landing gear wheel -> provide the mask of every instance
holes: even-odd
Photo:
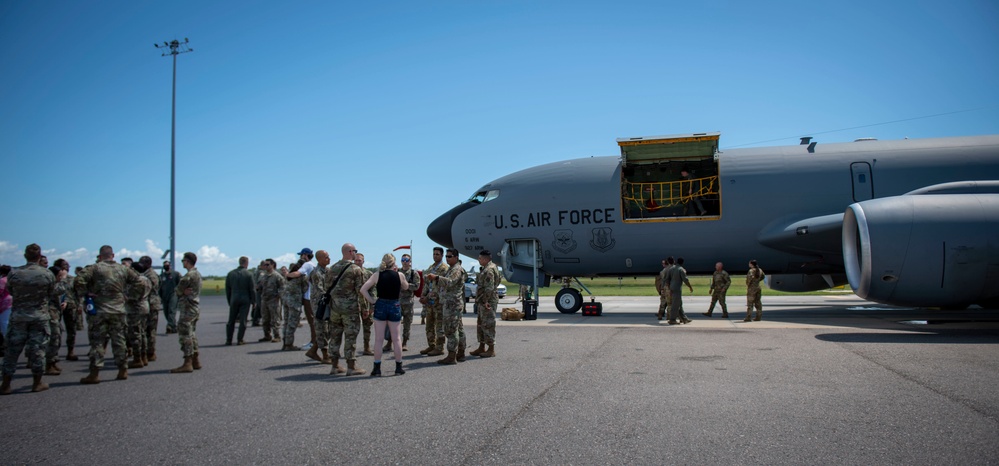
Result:
[[[580,292],[573,288],[563,288],[556,294],[555,301],[556,308],[563,314],[574,314],[580,309],[583,303],[582,297]]]

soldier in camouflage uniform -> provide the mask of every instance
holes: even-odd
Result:
[[[710,291],[712,298],[707,312],[702,314],[711,318],[716,303],[719,303],[722,310],[722,318],[728,318],[726,299],[726,293],[731,284],[731,280],[728,272],[723,269],[723,264],[719,261],[715,266],[715,272],[713,273],[712,280],[709,291]]]
[[[691,293],[692,287],[687,277],[685,269],[682,266],[684,262],[683,258],[677,258],[674,266],[668,269],[665,279],[667,281],[670,292],[670,306],[668,323],[673,326],[679,322],[684,324],[692,322],[684,313],[682,299],[682,286],[686,284]]]
[[[358,301],[361,297],[361,287],[364,282],[362,269],[353,263],[357,250],[351,243],[347,243],[342,246],[342,259],[333,265],[327,273],[327,282],[324,287],[331,294],[331,339],[330,350],[333,365],[330,375],[346,372],[347,376],[364,374],[367,372],[356,365],[355,351],[357,336],[361,329],[361,307]],[[348,368],[345,372],[338,364],[341,337],[343,338],[344,356],[347,361]],[[332,282],[340,277],[336,284]]]
[[[144,266],[144,272],[141,274],[148,279],[151,285],[151,289],[148,300],[149,309],[149,313],[147,317],[144,330],[146,345],[146,353],[144,357],[143,363],[148,365],[148,362],[156,360],[156,353],[155,349],[156,339],[156,333],[158,326],[158,317],[163,308],[159,285],[159,277],[152,268],[152,259],[148,256],[141,256],[139,262]]]
[[[62,337],[62,332],[61,325],[64,309],[69,306],[66,301],[67,297],[65,292],[67,284],[68,272],[57,265],[47,268],[52,273],[56,280],[56,298],[49,303],[49,339],[46,349],[45,359],[46,363],[44,375],[61,375],[61,369],[58,365],[58,352],[61,345]]]
[[[61,319],[65,327],[64,330],[67,349],[66,359],[70,361],[76,361],[80,358],[75,354],[76,334],[78,326],[82,325],[81,309],[78,303],[79,301],[74,290],[74,277],[69,275],[70,265],[66,260],[59,258],[54,263],[55,266],[66,272],[65,278],[60,280],[57,274],[57,290],[59,294],[58,302],[60,303],[61,313]],[[61,303],[65,303],[64,307]]]
[[[88,316],[88,335],[90,343],[90,374],[80,380],[82,384],[99,384],[99,371],[104,365],[105,347],[106,339],[110,341],[118,371],[117,380],[127,380],[127,351],[125,335],[126,323],[125,301],[126,293],[130,294],[142,291],[139,275],[132,269],[120,264],[115,263],[113,249],[106,244],[100,248],[98,262],[83,269],[77,276],[74,285],[78,296],[89,296],[93,299],[96,315]]]
[[[457,265],[458,261],[458,251],[454,249],[448,249],[446,255],[448,270],[446,275],[428,274],[428,283],[434,282],[437,294],[443,301],[443,314],[444,332],[447,339],[447,356],[443,359],[436,361],[440,364],[456,364],[460,357],[464,360],[465,336],[462,325],[462,310],[464,299],[464,284],[468,276],[463,268]]]
[[[485,358],[496,356],[494,347],[495,341],[495,331],[496,327],[495,314],[498,307],[499,300],[497,288],[500,283],[501,276],[496,264],[491,261],[491,253],[487,250],[482,250],[479,255],[478,260],[482,268],[477,277],[477,285],[475,303],[478,308],[477,325],[477,339],[479,343],[479,347],[468,354]]]
[[[408,289],[400,291],[400,305],[402,316],[402,351],[408,351],[407,343],[410,337],[410,332],[414,314],[414,293],[419,287],[421,279],[416,270],[412,268],[412,260],[410,254],[403,254],[401,258],[402,268],[400,271],[406,279],[409,285]],[[382,351],[387,351],[391,349],[391,341],[387,341]]]
[[[328,253],[324,250],[318,250],[315,255],[317,261],[317,265],[309,275],[308,278],[312,288],[310,299],[314,312],[319,312],[319,301],[325,293],[325,289],[330,258]],[[319,362],[324,364],[328,364],[332,362],[329,355],[330,337],[331,330],[328,311],[327,314],[323,319],[315,318],[316,332],[316,344],[306,352],[306,356]],[[321,350],[322,356],[317,353]]]
[[[199,348],[196,333],[196,326],[200,316],[199,302],[202,285],[202,277],[196,268],[197,256],[191,252],[185,252],[182,259],[182,264],[187,271],[178,284],[175,292],[178,298],[178,305],[179,311],[177,325],[179,341],[184,357],[184,363],[179,367],[171,370],[171,373],[189,373],[202,368],[199,358]]]
[[[761,268],[759,268],[756,260],[749,261],[749,269],[746,276],[747,294],[747,314],[743,322],[748,322],[752,320],[759,321],[762,319],[762,314],[761,291],[760,282],[764,280],[765,275]],[[751,319],[754,306],[756,309],[756,314],[755,319]]]
[[[665,279],[665,276],[669,266],[667,261],[665,258],[661,263],[663,268],[657,276],[655,280],[655,287],[660,298],[660,303],[657,314],[657,320],[662,320],[665,316],[666,311],[668,308],[669,295],[668,284]]]
[[[136,292],[131,296],[127,298],[125,303],[127,328],[126,336],[134,360],[128,364],[128,368],[141,368],[148,364],[145,359],[148,349],[145,332],[149,311],[149,295],[152,289],[152,285],[148,278],[143,274],[145,270],[140,262],[133,262],[132,267],[140,276],[140,286],[141,292]]]
[[[429,356],[442,355],[445,344],[442,313],[443,309],[443,300],[435,284],[428,280],[425,285],[420,301],[427,313],[426,324],[426,334],[429,347],[419,352]],[[423,272],[425,277],[430,274],[439,275],[445,275],[449,269],[448,265],[443,262],[444,250],[440,247],[434,247],[433,252],[434,263]]]
[[[271,259],[266,259],[266,263],[264,273],[258,282],[257,287],[258,294],[261,295],[263,327],[264,327],[264,337],[259,340],[261,342],[281,342],[280,334],[281,315],[280,306],[280,293],[284,283],[283,277],[276,270],[276,262]]]
[[[25,249],[26,265],[13,269],[8,276],[7,287],[13,299],[9,325],[6,337],[7,349],[4,356],[2,370],[2,385],[0,385],[0,396],[12,393],[11,383],[21,351],[25,351],[33,376],[32,392],[44,391],[50,387],[42,381],[44,369],[45,351],[49,335],[49,306],[52,301],[58,299],[56,288],[56,280],[50,271],[39,265],[41,249],[37,244],[30,244]]]
[[[285,313],[285,323],[283,337],[283,351],[298,351],[302,349],[294,345],[294,335],[300,322],[304,308],[303,304],[303,300],[305,293],[309,286],[308,277],[304,275],[299,275],[293,278],[286,278],[291,275],[286,275],[285,283],[281,293],[281,298]],[[293,264],[288,272],[297,272],[301,267],[301,262]]]
[[[361,296],[359,302],[361,308],[363,335],[363,350],[361,354],[366,355],[373,355],[370,345],[371,335],[371,329],[373,324],[373,320],[372,316],[373,312],[371,304]],[[363,273],[363,279],[362,284],[368,280],[374,273],[364,267],[364,253],[356,253],[354,261],[355,265],[361,268]]]
[[[260,292],[260,284],[266,271],[267,261],[262,260],[253,274],[253,278],[254,288],[256,291],[255,299],[251,313],[251,326],[260,326],[262,317],[262,296]]]

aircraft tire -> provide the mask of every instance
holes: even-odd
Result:
[[[577,290],[573,288],[562,288],[556,295],[555,300],[555,304],[560,313],[567,314],[574,314],[582,307],[583,301],[581,293]]]

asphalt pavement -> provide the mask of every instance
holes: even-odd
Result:
[[[744,298],[732,295],[732,319],[703,317],[707,298],[684,299],[692,324],[671,326],[654,319],[658,298],[603,298],[604,316],[559,315],[550,299],[541,302],[538,321],[498,322],[496,356],[443,367],[416,352],[425,346],[424,326],[414,325],[403,376],[390,376],[395,364],[386,356],[385,378],[329,376],[329,367],[306,359],[303,352],[281,352],[279,343],[257,343],[261,328],[250,328],[245,346],[223,346],[227,310],[223,297],[204,297],[198,331],[203,369],[191,374],[169,374],[182,360],[176,335],[165,336],[161,317],[157,361],[142,369],[132,369],[128,381],[115,381],[114,361],[108,360],[99,385],[82,386],[78,380],[87,374],[87,361],[62,361],[63,375],[46,377],[50,391],[30,393],[31,375],[22,362],[14,379],[14,395],[0,397],[0,464],[10,464],[710,464],[999,464],[999,312],[979,309],[948,312],[880,306],[848,296],[764,297],[764,321],[744,323]],[[475,315],[468,313],[464,321],[471,347],[475,346]],[[80,333],[76,352],[86,354],[86,334]],[[370,371],[372,356],[361,356],[359,364]],[[297,343],[307,339],[308,326],[298,329]],[[520,307],[505,298],[500,307]]]

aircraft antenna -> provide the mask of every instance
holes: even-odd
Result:
[[[183,43],[176,39],[169,42],[165,42],[161,45],[157,43],[153,45],[158,49],[164,50],[161,56],[173,56],[173,62],[172,105],[171,128],[171,145],[170,206],[170,246],[169,250],[171,267],[177,271],[175,259],[175,154],[176,87],[176,59],[178,54],[192,52],[194,50],[188,46],[188,39],[184,38]]]

